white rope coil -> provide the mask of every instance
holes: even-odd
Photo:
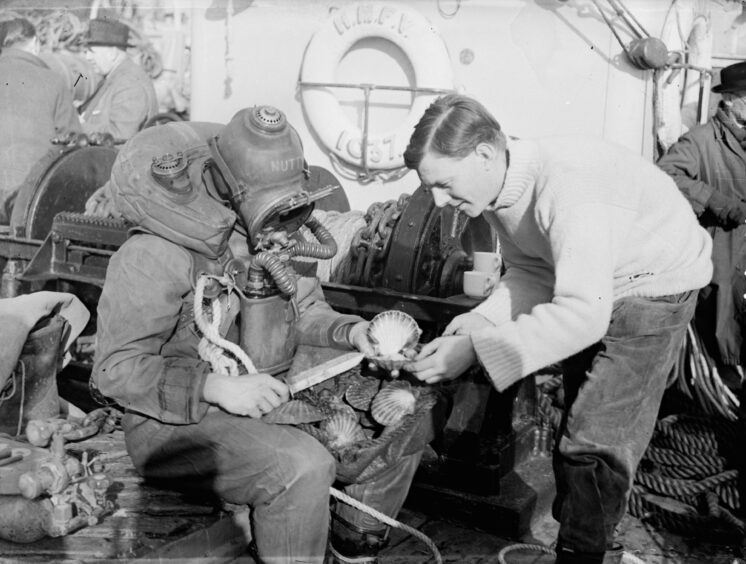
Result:
[[[530,544],[519,543],[515,544],[512,544],[502,548],[498,554],[498,562],[501,564],[508,564],[504,557],[511,552],[519,551],[527,551],[543,553],[553,556],[556,554],[554,550],[543,545],[535,544]],[[646,562],[627,552],[623,552],[621,557],[620,564],[644,564]]]
[[[249,374],[257,373],[257,369],[246,353],[236,344],[225,339],[220,335],[219,327],[222,316],[222,305],[219,299],[215,298],[212,303],[212,319],[209,323],[205,318],[203,307],[204,292],[208,281],[213,278],[230,289],[232,285],[227,278],[208,275],[200,275],[194,293],[194,313],[195,321],[203,336],[198,348],[200,356],[212,365],[215,372],[226,372],[234,376],[238,375],[237,365],[233,374],[229,369],[230,363],[220,357],[225,357],[229,360],[234,361],[224,353],[227,349],[235,358],[243,364]],[[208,341],[203,345],[201,341]]]

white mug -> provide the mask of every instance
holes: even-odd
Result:
[[[494,273],[499,271],[501,263],[501,259],[499,253],[489,252],[475,252],[472,254],[473,262],[473,270],[476,271],[488,273]]]
[[[489,273],[477,271],[467,271],[463,273],[463,290],[464,294],[470,297],[478,299],[483,299],[490,294],[499,278],[499,273]]]

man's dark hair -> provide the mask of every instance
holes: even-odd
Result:
[[[20,43],[24,43],[36,36],[36,30],[33,24],[27,19],[18,17],[16,18],[0,21],[0,49],[8,47],[12,47]]]
[[[506,145],[506,140],[499,123],[483,105],[474,99],[460,94],[448,94],[437,99],[430,105],[416,126],[404,154],[405,165],[411,169],[417,169],[426,153],[431,152],[442,156],[460,158],[467,156],[480,143],[489,143],[504,151]]]

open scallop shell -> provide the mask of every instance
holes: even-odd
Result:
[[[414,413],[416,402],[416,396],[408,382],[404,382],[398,381],[391,384],[379,392],[373,400],[371,406],[371,415],[377,422],[384,426],[389,426],[397,424],[407,415]]]
[[[378,392],[380,385],[380,381],[372,378],[365,378],[367,379],[355,382],[349,386],[345,393],[345,398],[350,405],[354,408],[363,411],[367,411],[370,407],[372,400]]]
[[[412,347],[418,342],[422,332],[414,319],[409,315],[403,312],[395,310],[389,310],[377,314],[371,321],[368,327],[367,334],[369,339],[374,345],[378,357],[388,357],[399,354],[404,350]]]
[[[350,445],[366,438],[362,428],[358,422],[357,417],[341,411],[336,413],[322,424],[322,429],[326,435],[326,441],[329,447],[333,449],[339,449]]]
[[[281,405],[269,412],[263,415],[262,420],[267,423],[282,424],[294,424],[309,423],[323,420],[326,416],[322,411],[306,402],[301,400],[293,399]]]

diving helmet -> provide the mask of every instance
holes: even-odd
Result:
[[[237,215],[204,188],[203,175],[204,164],[211,156],[205,141],[218,133],[222,128],[222,124],[199,122],[174,122],[141,130],[118,151],[108,184],[111,196],[116,208],[129,223],[212,258],[225,253]]]
[[[308,172],[303,155],[302,143],[297,132],[288,122],[283,112],[271,106],[265,105],[240,110],[222,130],[208,142],[212,156],[225,182],[220,195],[229,201],[247,232],[251,246],[257,249],[264,237],[273,232],[283,230],[291,234],[301,227],[313,210],[312,198],[307,190]]]

